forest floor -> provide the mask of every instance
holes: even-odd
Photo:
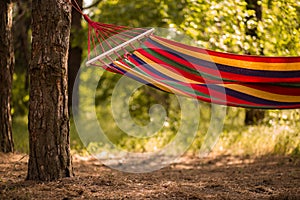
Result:
[[[104,166],[99,160],[93,159],[84,159],[76,155],[73,156],[73,161],[75,176],[72,178],[65,178],[57,181],[49,182],[40,182],[26,181],[27,166],[28,156],[21,154],[0,154],[0,199],[59,199],[63,200],[80,199],[241,199],[300,200],[300,159],[295,157],[281,156],[246,157],[230,156],[225,155],[215,156],[212,155],[206,158],[201,158],[189,156],[184,156],[175,163],[169,166],[155,172],[140,174],[133,174],[117,171]]]

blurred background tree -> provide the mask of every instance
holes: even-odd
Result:
[[[12,86],[12,82],[14,67],[14,55],[13,42],[12,23],[13,15],[12,17],[13,3],[11,0],[0,1],[0,90],[1,94],[0,99],[0,152],[8,153],[14,151],[14,144],[12,134],[12,123],[11,108]]]
[[[71,112],[75,113],[77,112],[78,104],[78,84],[75,84],[76,77],[81,65],[82,61],[82,51],[83,53],[82,44],[79,42],[82,41],[85,36],[83,33],[83,31],[81,23],[81,14],[78,12],[73,8],[72,10],[71,31],[70,41],[69,48],[68,69],[68,89],[69,87],[68,94],[69,98],[68,99],[68,104]],[[83,1],[81,0],[77,0],[78,5],[82,8]],[[73,105],[74,110],[70,109]],[[72,98],[72,97],[74,93],[74,98]]]
[[[14,15],[13,31],[14,37],[15,61],[15,70],[13,80],[14,81],[13,88],[13,114],[20,115],[27,115],[28,111],[28,104],[29,98],[28,89],[29,85],[28,70],[30,61],[31,45],[31,28],[30,30],[31,22],[31,0],[24,0],[22,1],[18,1],[15,3],[13,15]]]

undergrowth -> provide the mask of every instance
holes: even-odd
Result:
[[[213,152],[220,154],[247,155],[256,155],[256,156],[269,154],[282,155],[291,155],[300,156],[300,129],[299,110],[271,111],[267,111],[267,116],[260,125],[246,126],[243,123],[244,110],[239,108],[230,108],[227,112],[225,123],[219,139],[213,149]],[[106,121],[104,129],[110,131],[106,132],[113,143],[120,148],[127,151],[138,152],[147,152],[155,151],[162,148],[170,142],[174,136],[173,128],[168,128],[163,132],[158,132],[154,137],[138,139],[124,135],[112,121]],[[28,153],[29,149],[28,140],[27,121],[27,117],[23,116],[13,116],[13,133],[15,148],[16,152],[21,152]],[[105,151],[105,144],[91,141],[89,144],[84,145],[76,130],[76,127],[72,118],[71,119],[70,145],[73,153],[87,155],[91,152],[98,152]],[[192,144],[187,152],[197,154],[203,142],[203,132],[206,133],[208,126],[203,123],[198,132],[195,138],[191,138],[189,142]],[[107,120],[113,120],[108,117],[107,110],[102,108],[101,114],[105,115]],[[208,109],[206,106],[204,109]]]

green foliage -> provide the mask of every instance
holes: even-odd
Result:
[[[289,0],[279,0],[275,1],[269,1],[271,2],[268,6],[264,0],[263,7],[263,21],[259,23],[259,32],[260,42],[264,50],[264,55],[294,56],[300,55],[300,9],[299,1]]]
[[[223,51],[237,53],[241,53],[245,45],[245,16],[252,14],[246,12],[245,7],[245,2],[240,0],[238,1],[228,0],[230,1],[206,1],[187,1],[189,6],[184,9],[186,19],[180,24],[173,24],[196,40],[202,46],[210,49]]]
[[[13,136],[15,149],[18,152],[29,153],[29,148],[28,131],[27,126],[28,120],[26,116],[13,116],[12,123]]]
[[[181,23],[171,23],[171,25],[183,31],[197,40],[200,45],[210,49],[235,53],[249,52],[250,54],[259,55],[260,48],[263,48],[264,54],[270,56],[279,55],[289,56],[296,55],[300,55],[299,41],[300,35],[299,2],[291,0],[261,1],[263,14],[261,22],[256,19],[254,10],[246,10],[246,4],[245,0],[211,1],[200,0],[196,1],[187,1],[187,6],[183,11],[186,19]],[[252,28],[257,26],[257,33],[258,37],[246,35],[246,28]],[[247,19],[251,16],[251,20]]]
[[[242,117],[234,118],[242,120],[239,122],[231,122],[227,119],[222,137],[216,147],[216,151],[220,151],[235,154],[261,155],[266,154],[283,154],[299,155],[300,139],[300,123],[299,116],[300,112],[299,108],[294,110],[271,110],[267,111],[267,115],[262,124],[257,126],[243,126]],[[242,110],[236,109],[230,109],[227,116],[230,115],[240,115]]]
[[[83,154],[84,155],[88,154],[85,147],[82,142],[79,136],[75,126],[73,118],[71,116],[70,121],[70,146],[73,153]]]
[[[28,89],[26,89],[25,85],[26,85],[25,81],[26,81],[25,73],[21,73],[19,72],[13,74],[13,83],[12,94],[13,92],[12,99],[12,111],[11,111],[13,115],[19,115],[24,116],[22,115],[27,115],[28,111],[29,93]]]
[[[105,23],[109,23],[130,26],[135,27],[166,26],[166,22],[163,21],[164,16],[166,7],[163,5],[162,1],[156,1],[158,0],[153,1],[133,0],[129,1],[125,0],[104,0],[100,3],[98,8],[93,8],[91,12],[95,15],[91,17],[97,21],[100,21]]]

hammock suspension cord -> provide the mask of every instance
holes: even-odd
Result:
[[[67,0],[72,7],[83,16],[83,17],[88,24],[88,60],[91,60],[91,54],[93,54],[93,58],[92,62],[88,62],[88,65],[94,64],[93,65],[102,67],[107,68],[109,64],[113,62],[117,59],[122,59],[124,55],[129,53],[134,50],[143,43],[145,39],[152,33],[154,29],[142,28],[133,28],[125,26],[116,25],[96,22],[92,20],[85,14],[84,14],[76,0]],[[97,60],[99,62],[93,62]]]

